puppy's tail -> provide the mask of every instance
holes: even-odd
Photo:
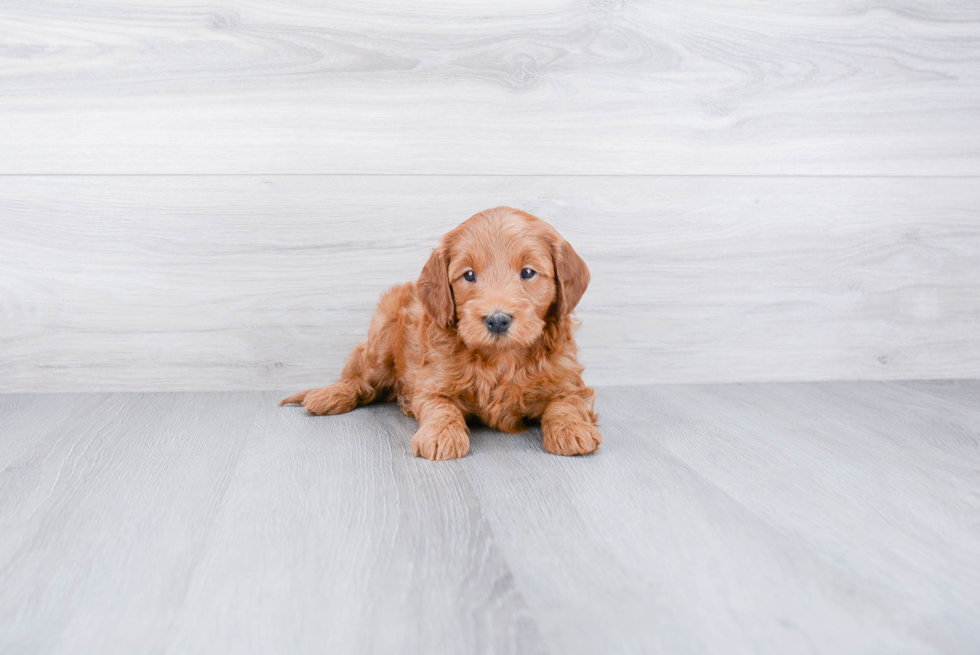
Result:
[[[306,396],[311,390],[307,390],[291,396],[281,401],[278,405],[281,407],[288,404],[302,404]]]

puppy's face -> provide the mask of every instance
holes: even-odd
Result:
[[[530,346],[541,337],[547,321],[554,320],[571,312],[587,286],[589,279],[588,269],[571,247],[550,225],[528,214],[507,208],[497,208],[476,215],[445,236],[425,267],[419,281],[419,295],[428,313],[439,323],[449,326],[455,324],[459,337],[470,350],[488,352]]]

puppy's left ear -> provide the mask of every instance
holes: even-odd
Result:
[[[455,321],[455,304],[448,276],[448,250],[445,243],[441,243],[433,252],[423,269],[417,283],[417,290],[419,298],[428,315],[439,325],[447,327]]]
[[[556,234],[552,241],[552,255],[555,268],[555,278],[557,290],[557,315],[559,319],[569,315],[575,308],[589,285],[590,279],[589,268],[568,242]]]

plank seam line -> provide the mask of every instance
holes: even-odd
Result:
[[[499,544],[498,538],[486,516],[481,498],[473,484],[464,466],[457,466],[453,471],[454,475],[461,477],[469,491],[479,513],[480,518],[489,536],[491,545],[496,551],[510,578],[513,590],[528,613],[529,617],[533,619],[539,645],[550,655],[554,652],[552,645],[546,638],[543,632],[540,618],[528,602],[515,574],[512,566],[504,551]]]
[[[515,174],[507,173],[474,173],[470,174],[450,173],[271,173],[0,173],[0,178],[33,177],[106,177],[125,178],[148,177],[166,178],[171,177],[375,177],[434,178],[638,178],[721,178],[794,179],[953,179],[973,180],[980,178],[980,172],[973,174],[941,175],[935,174],[915,175],[867,174],[673,174],[642,173],[630,174],[576,174],[554,173]]]

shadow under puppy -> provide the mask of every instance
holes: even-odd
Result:
[[[586,264],[551,225],[529,214],[505,206],[478,213],[442,237],[416,282],[395,286],[382,296],[365,342],[357,346],[349,358],[338,381],[326,387],[304,391],[283,400],[281,404],[300,404],[315,415],[340,414],[376,400],[397,400],[403,412],[418,419],[419,427],[412,440],[414,454],[434,461],[462,457],[470,450],[466,419],[474,417],[493,428],[510,433],[524,430],[523,419],[540,419],[545,450],[562,456],[593,452],[602,442],[593,408],[595,392],[581,381],[582,366],[577,361],[571,314],[591,280]]]

